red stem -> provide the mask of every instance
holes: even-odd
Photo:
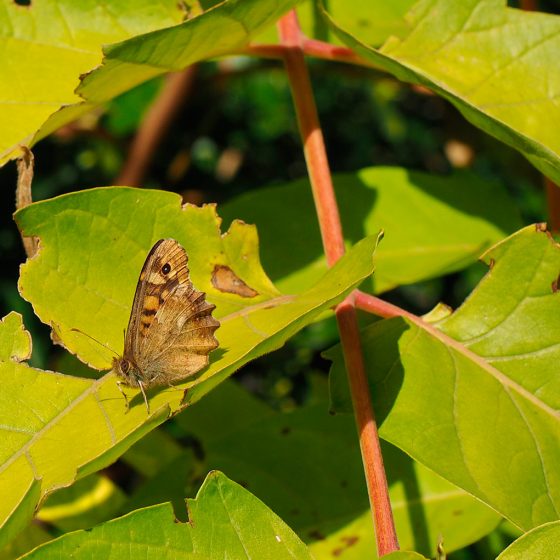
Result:
[[[319,122],[309,77],[301,44],[302,37],[295,12],[291,11],[279,21],[279,30],[282,43],[285,47],[284,61],[291,88],[304,147],[304,152],[320,227],[323,244],[328,264],[331,266],[343,255],[345,250],[341,224],[322,133]]]
[[[415,322],[422,321],[419,317],[397,306],[380,299],[376,297],[360,291],[359,289],[354,291],[356,308],[357,307],[362,310],[384,318],[401,317],[407,317]]]
[[[169,74],[166,78],[166,83],[159,95],[146,114],[130,147],[127,158],[115,182],[115,185],[140,186],[151,164],[157,148],[165,136],[179,109],[184,104],[193,84],[196,66],[191,66],[180,72]]]
[[[305,54],[317,58],[366,66],[373,66],[370,62],[358,56],[355,52],[348,48],[334,45],[321,41],[301,36],[300,47]],[[284,59],[287,48],[291,47],[286,44],[252,44],[240,51],[244,54],[268,58]]]
[[[302,42],[302,47],[306,55],[308,55],[327,60],[343,62],[355,64],[371,66],[369,62],[359,57],[355,52],[348,48],[334,45],[314,39],[304,38]]]
[[[386,476],[376,421],[374,416],[361,344],[357,316],[352,294],[336,307],[336,314],[348,377],[354,412],[359,434],[359,440],[366,481],[376,533],[378,556],[382,556],[399,549],[390,501]]]
[[[307,40],[301,34],[295,11],[291,11],[277,23],[284,52],[284,62],[292,91],[307,165],[325,253],[329,265],[334,264],[344,253],[344,242],[339,214],[324,144],[308,72],[305,63],[303,46]],[[379,556],[398,550],[398,545],[377,429],[370,398],[354,302],[352,294],[336,308],[336,314],[352,398],[367,486],[375,526],[378,552]]]

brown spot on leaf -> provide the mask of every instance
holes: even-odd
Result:
[[[240,279],[230,267],[225,265],[216,265],[213,271],[211,281],[213,286],[220,291],[230,293],[244,297],[254,297],[258,295],[258,292],[249,286],[241,279]]]
[[[283,435],[287,435],[291,433],[291,428],[289,427],[283,427],[280,433]]]
[[[322,534],[319,530],[315,529],[316,530],[313,530],[308,533],[310,538],[317,540],[325,540],[326,536]]]
[[[535,228],[537,232],[546,232],[547,230],[547,224],[544,222],[539,223],[535,224]]]

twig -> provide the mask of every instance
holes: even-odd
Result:
[[[359,434],[359,439],[368,490],[376,532],[378,555],[382,556],[399,549],[393,517],[377,427],[373,411],[361,344],[360,335],[353,295],[349,295],[336,309],[336,314],[355,416]]]
[[[393,304],[389,303],[374,296],[364,293],[359,290],[355,290],[354,294],[356,306],[360,309],[384,318],[401,317],[406,317],[416,322],[421,320],[419,317]]]
[[[293,95],[307,165],[325,253],[329,265],[334,264],[344,253],[344,239],[325,148],[304,56],[303,45],[306,39],[302,36],[294,10],[280,20],[278,26],[282,44],[285,48],[284,61]],[[336,314],[353,403],[369,497],[376,531],[377,547],[379,556],[398,550],[398,545],[377,429],[370,398],[353,296],[349,297],[337,307]]]
[[[375,67],[372,63],[358,56],[355,52],[348,48],[301,36],[300,47],[306,55],[321,59],[358,65]],[[276,59],[284,59],[289,44],[251,44],[240,51],[240,54]]]
[[[327,60],[342,62],[367,66],[372,66],[372,64],[357,55],[355,52],[348,48],[331,44],[314,39],[304,38],[302,47],[306,55]]]
[[[16,191],[16,209],[18,210],[32,204],[32,183],[34,172],[34,157],[31,151],[25,146],[21,146],[22,151],[22,155],[17,161],[17,167],[18,175]],[[28,237],[21,235],[23,244],[27,257],[31,258],[37,253],[38,241],[37,237],[30,236]]]
[[[556,233],[560,231],[560,187],[547,177],[544,177],[544,180],[546,192],[548,213],[548,225],[551,232]]]
[[[284,61],[294,100],[300,132],[303,140],[304,152],[321,233],[324,248],[329,266],[333,265],[345,252],[341,224],[322,133],[318,118],[310,81],[301,46],[301,35],[295,12],[291,11],[279,21],[279,30],[282,42],[286,48],[284,54]]]
[[[191,88],[194,80],[196,66],[191,66],[180,72],[167,75],[165,86],[146,114],[129,150],[127,159],[115,183],[116,185],[140,186],[153,159],[155,151],[164,137],[173,120]]]

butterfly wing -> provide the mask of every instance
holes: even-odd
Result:
[[[174,239],[165,239],[157,242],[149,253],[141,273],[135,296],[125,344],[125,358],[129,348],[129,357],[141,373],[145,385],[164,384],[193,374],[209,363],[208,353],[219,345],[213,334],[220,324],[211,314],[215,306],[206,302],[204,293],[196,290],[190,280],[187,264],[188,258],[182,246]]]
[[[205,294],[194,289],[191,284],[187,286],[179,286],[157,313],[143,349],[151,384],[169,384],[174,380],[186,377],[195,373],[207,365],[209,361],[208,354],[219,345],[213,334],[219,326],[219,322],[210,315],[216,306],[205,301]]]

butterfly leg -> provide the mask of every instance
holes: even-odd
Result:
[[[123,391],[122,386],[124,383],[120,381],[117,381],[116,383],[117,387],[123,396],[125,400],[126,412],[124,413],[128,413],[129,409],[130,409],[129,402],[128,398],[125,392]]]
[[[144,399],[146,405],[148,416],[150,413],[150,408],[149,404],[144,388],[143,383],[139,380],[138,379],[138,383]]]

